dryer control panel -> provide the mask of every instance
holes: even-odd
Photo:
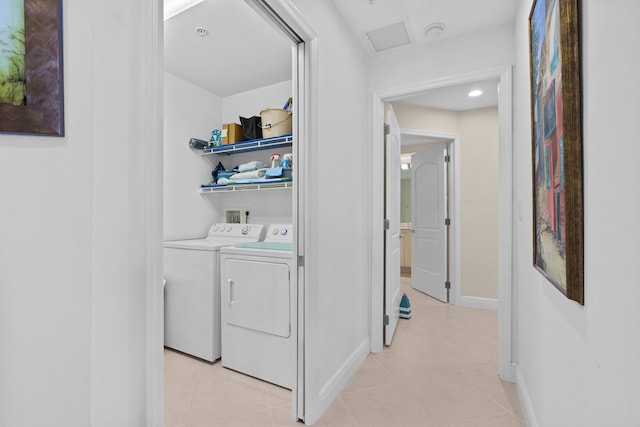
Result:
[[[270,225],[265,238],[265,241],[278,242],[293,242],[292,224],[273,224]]]
[[[227,223],[214,223],[210,228],[208,234],[208,238],[217,237],[233,237],[245,239],[249,241],[257,241],[262,240],[264,225],[260,224],[249,224]]]

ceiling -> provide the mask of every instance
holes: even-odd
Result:
[[[166,71],[222,97],[262,87],[291,79],[291,66],[292,42],[244,2],[237,0],[205,0],[195,6],[165,21],[165,67]],[[508,0],[331,0],[349,28],[372,58],[401,50],[418,49],[422,46],[510,22],[514,18],[517,1]],[[473,99],[468,97],[469,85],[462,85],[431,91],[399,101],[412,104],[459,111],[497,105],[497,80],[475,84],[487,86],[483,96]],[[375,53],[367,33],[394,24],[399,24],[392,29],[400,29],[409,40],[409,44]],[[393,45],[397,38],[397,33],[382,31],[377,41],[383,46]],[[436,38],[425,34],[424,29],[434,23],[444,23],[444,31]],[[205,29],[206,34],[202,37],[197,28]]]
[[[433,42],[463,35],[510,22],[514,19],[518,2],[511,0],[357,0],[332,0],[335,6],[342,16],[347,24],[366,50],[373,54],[380,55],[393,50],[415,48]],[[369,38],[366,33],[393,25],[404,22],[411,43],[406,46],[375,53]],[[425,29],[432,24],[443,24],[444,29],[438,37],[436,32],[425,33]]]
[[[165,70],[183,79],[222,97],[282,82],[292,78],[292,51],[293,43],[243,1],[235,0],[204,0],[203,2],[165,21],[164,30],[164,44]],[[202,28],[208,33],[202,37],[196,28]]]
[[[430,90],[413,96],[404,97],[397,102],[413,105],[455,111],[464,111],[494,106],[498,106],[498,85],[499,81],[496,77],[495,79],[490,79]],[[480,90],[482,94],[476,97],[470,97],[469,93],[474,90]]]

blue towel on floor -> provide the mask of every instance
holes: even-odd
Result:
[[[400,318],[409,319],[411,318],[411,311],[410,302],[405,292],[402,297],[400,303],[400,312],[399,316]]]

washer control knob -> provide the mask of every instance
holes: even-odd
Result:
[[[288,229],[284,228],[283,228],[280,233],[282,236],[286,236],[288,233]]]
[[[247,235],[249,232],[249,226],[244,226],[242,229],[242,235]]]
[[[228,226],[226,230],[227,232],[231,232],[233,227],[232,226]]]
[[[218,225],[216,224],[215,223],[212,227],[212,231],[218,231]]]
[[[221,227],[220,225],[219,231],[221,232],[225,231],[225,227],[223,224]]]
[[[273,235],[277,235],[279,232],[278,228],[275,228],[274,226],[272,233]]]

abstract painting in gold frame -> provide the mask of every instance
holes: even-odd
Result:
[[[533,200],[533,255],[534,267],[569,299],[584,305],[583,226],[582,125],[579,20],[579,0],[534,0],[529,18],[532,136]]]

